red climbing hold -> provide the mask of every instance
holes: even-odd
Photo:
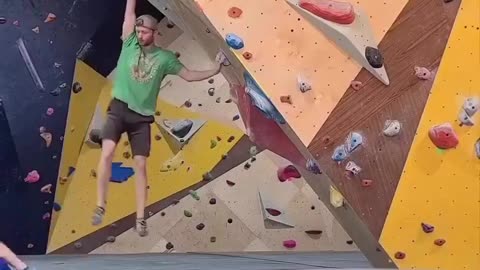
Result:
[[[284,247],[289,248],[295,248],[296,246],[296,241],[294,240],[287,240],[283,241],[283,243]]]
[[[347,2],[343,2],[330,0],[299,0],[299,6],[304,9],[326,20],[337,23],[342,24],[350,24],[354,22],[355,18],[355,14],[353,5]]]
[[[289,166],[279,168],[277,172],[278,179],[282,182],[284,182],[292,178],[300,178],[301,176],[300,172],[292,165],[287,165]]]
[[[271,208],[267,208],[265,209],[270,215],[274,216],[278,216],[281,215],[281,211],[280,211],[276,209]]]
[[[425,233],[430,233],[434,231],[434,226],[424,223],[421,223],[422,228]]]
[[[233,18],[237,18],[240,17],[243,12],[240,8],[236,7],[231,7],[228,11],[228,13],[229,17]]]
[[[450,123],[446,123],[432,127],[429,131],[429,137],[435,146],[441,149],[449,149],[454,148],[458,145],[459,141],[458,137],[454,131]]]
[[[243,55],[243,57],[247,60],[251,59],[253,55],[251,54],[253,53],[248,52],[244,52]]]
[[[406,256],[406,254],[402,252],[396,252],[394,256],[395,258],[400,260],[405,258]]]
[[[369,187],[373,184],[373,180],[365,179],[363,179],[361,183],[363,187]]]
[[[446,240],[442,239],[436,239],[434,242],[435,245],[439,246],[443,246],[446,242]]]
[[[27,176],[28,177],[25,177],[24,181],[27,183],[35,183],[39,181],[40,177],[39,173],[37,172],[39,171],[34,170],[30,172],[29,172]]]

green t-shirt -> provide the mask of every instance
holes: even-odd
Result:
[[[113,87],[112,96],[117,99],[127,103],[130,109],[142,115],[149,116],[155,113],[158,95],[160,90],[161,83],[165,76],[169,74],[177,75],[183,66],[173,52],[164,50],[160,48],[155,48],[146,54],[142,52],[135,31],[123,42],[121,54],[119,58]]]

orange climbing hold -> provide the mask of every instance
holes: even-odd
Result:
[[[243,57],[247,60],[251,59],[253,55],[251,54],[253,53],[248,52],[244,52],[243,55]]]
[[[292,178],[300,178],[301,176],[300,172],[296,169],[296,167],[292,165],[287,165],[289,166],[282,167],[278,169],[277,173],[278,179],[282,182],[284,182]]]
[[[233,18],[237,18],[240,17],[243,12],[240,8],[236,7],[231,7],[228,11],[228,13],[229,17]]]
[[[286,103],[293,104],[292,100],[290,95],[286,95],[288,96],[282,96],[281,95],[280,100],[282,103]]]
[[[432,127],[429,131],[429,137],[435,146],[441,149],[449,149],[454,148],[458,145],[459,141],[458,137],[454,131],[450,123],[446,123]]]
[[[399,259],[404,259],[406,256],[406,254],[402,252],[396,252],[394,256],[395,258],[401,260]]]
[[[326,20],[337,23],[342,24],[350,24],[354,22],[355,18],[355,14],[353,5],[347,2],[343,2],[330,0],[299,0],[299,6],[304,9]]]
[[[446,242],[446,240],[442,239],[436,239],[434,242],[435,245],[439,246],[443,246]]]
[[[363,187],[369,187],[373,184],[373,180],[365,179],[363,179],[361,183]]]

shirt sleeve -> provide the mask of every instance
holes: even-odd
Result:
[[[128,47],[133,45],[137,45],[138,43],[138,41],[135,30],[123,41],[123,47]]]
[[[183,67],[183,64],[182,64],[174,53],[170,51],[168,51],[167,54],[167,60],[165,66],[165,73],[168,74],[173,75],[177,75]]]

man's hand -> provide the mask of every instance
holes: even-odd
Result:
[[[136,0],[127,0],[124,18],[124,20],[122,32],[122,40],[124,40],[135,30],[136,12],[135,14],[136,4]]]

